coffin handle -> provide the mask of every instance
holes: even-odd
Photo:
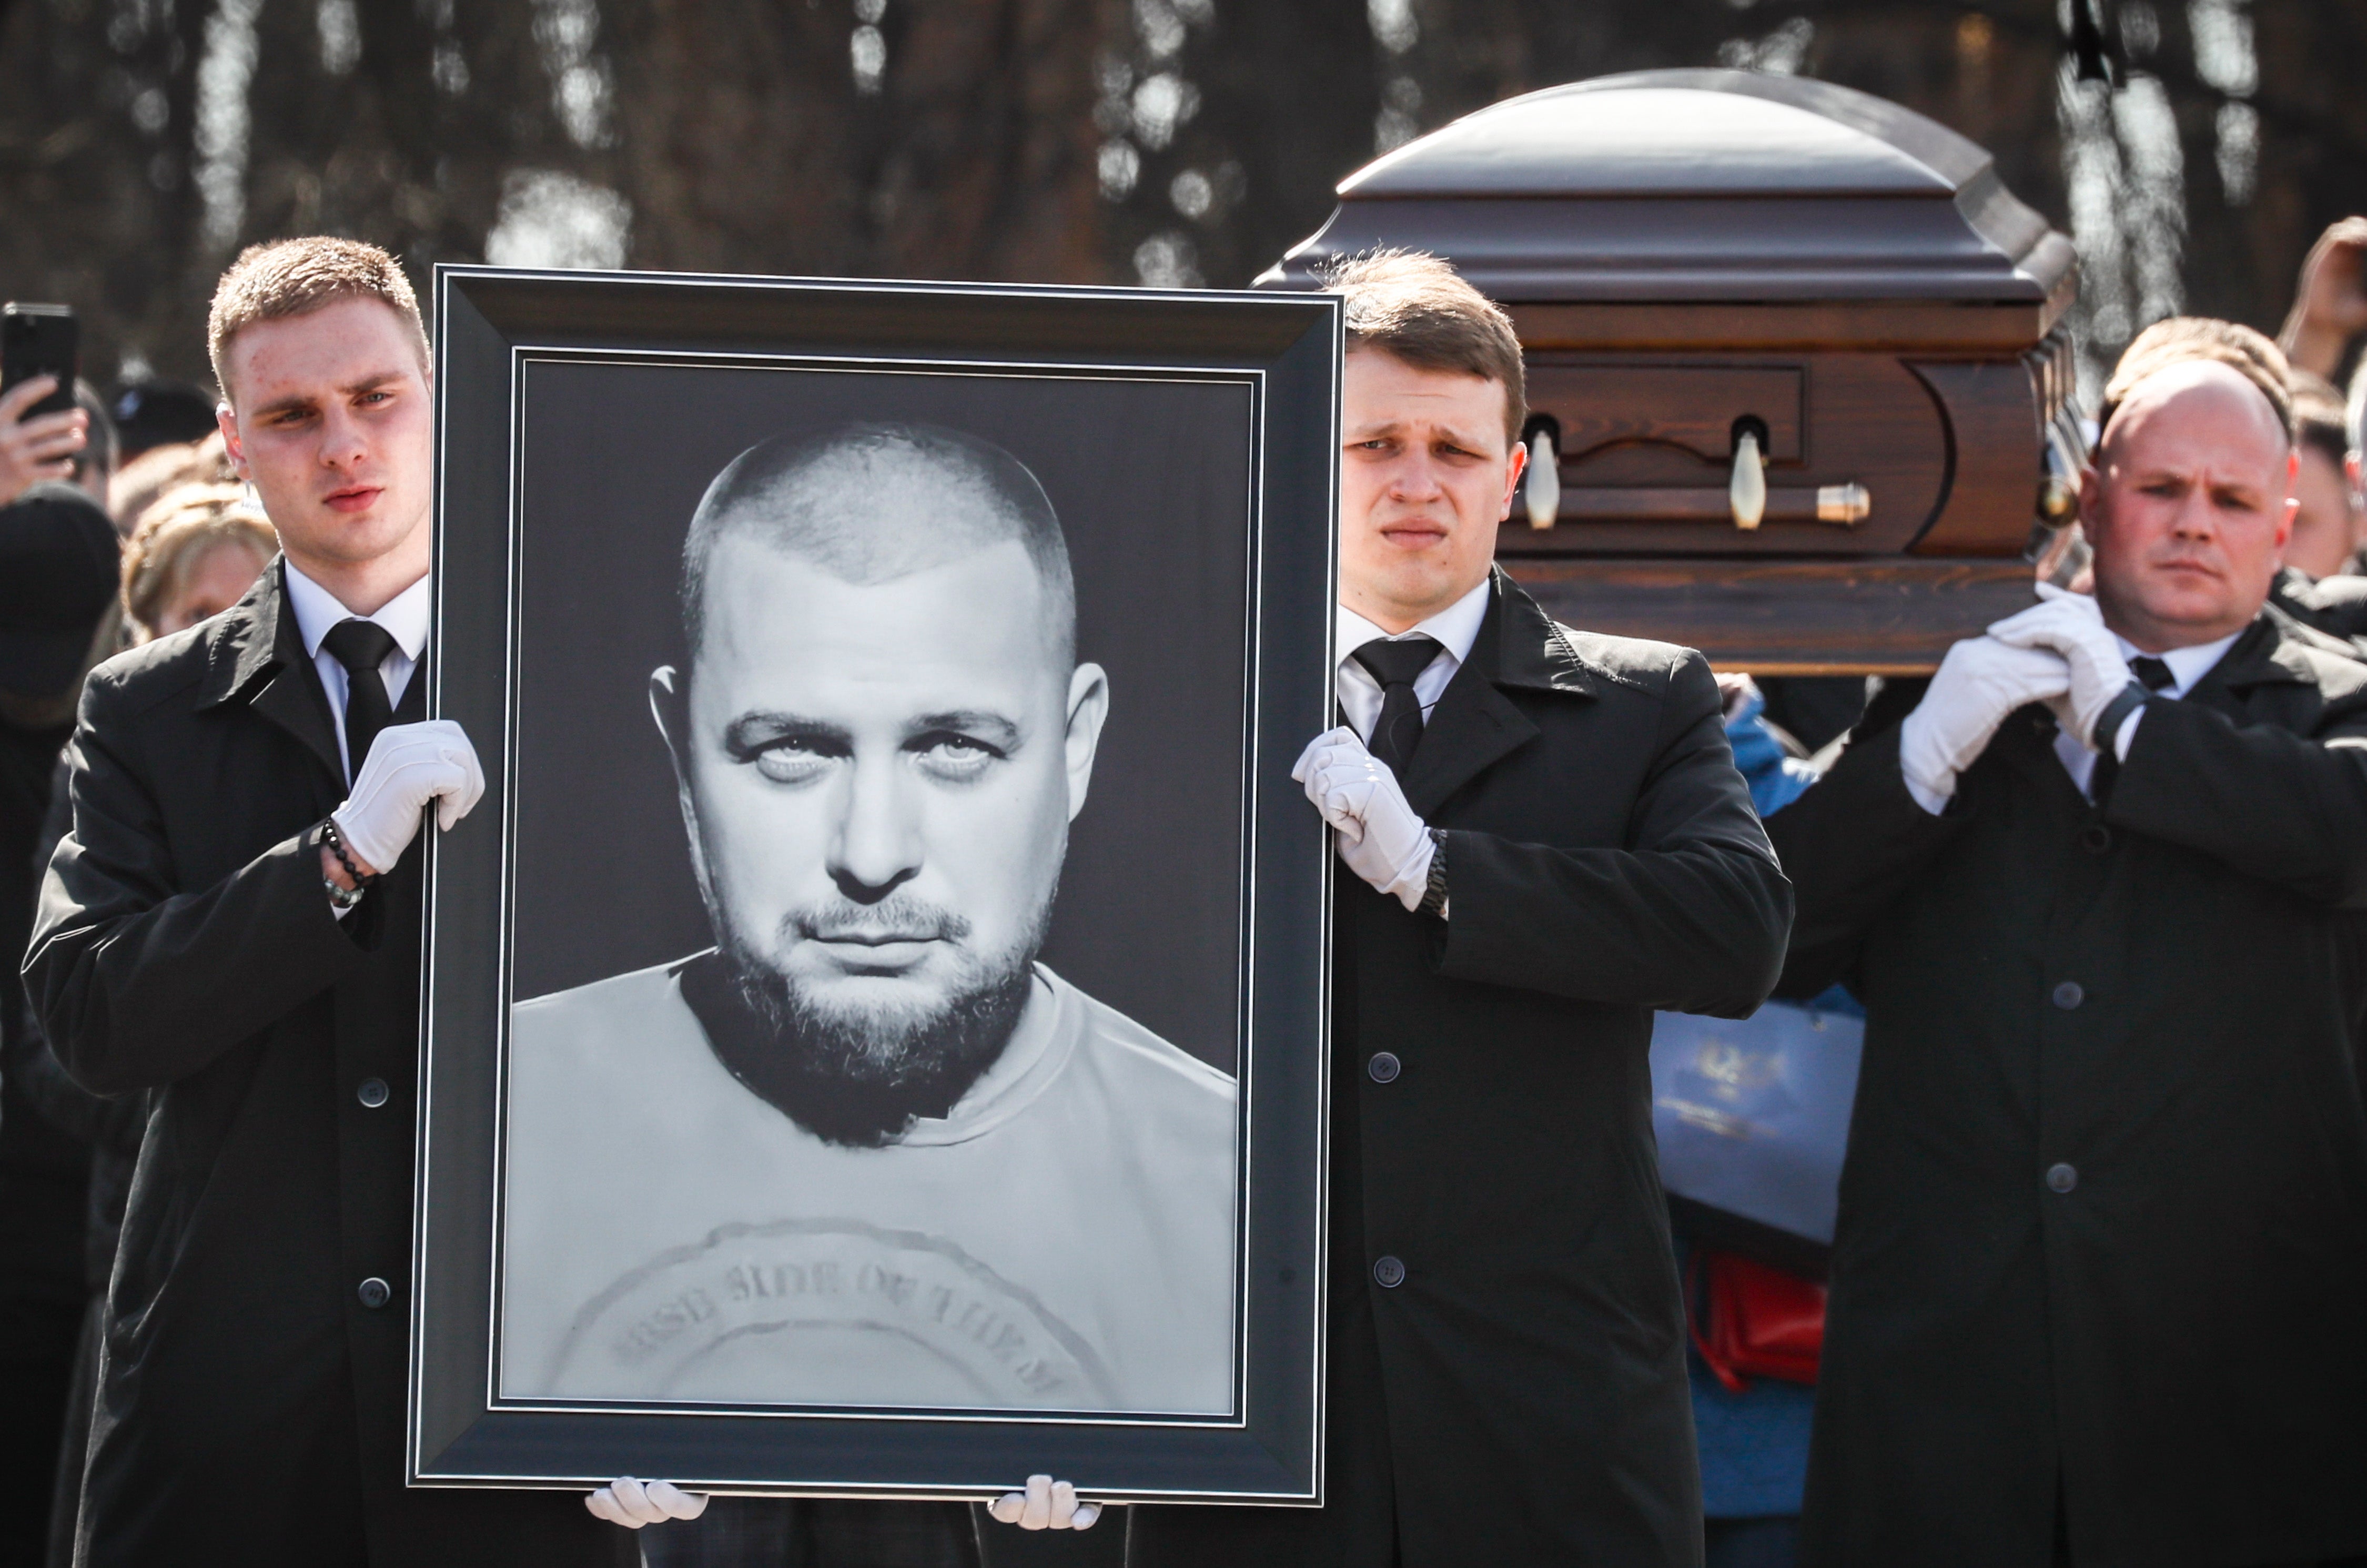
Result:
[[[1559,460],[1549,432],[1541,426],[1534,436],[1525,472],[1524,488],[1525,507],[1532,528],[1541,530],[1555,528],[1558,516],[1562,492],[1558,475]]]
[[[1757,530],[1765,514],[1768,494],[1760,434],[1755,428],[1743,427],[1735,436],[1734,463],[1728,494],[1733,521],[1738,530]]]

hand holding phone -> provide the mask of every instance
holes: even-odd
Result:
[[[0,393],[0,505],[7,505],[34,484],[47,481],[71,482],[74,474],[74,460],[87,442],[88,414],[79,408],[26,418],[27,412],[52,394],[56,384],[52,377],[38,376]]]
[[[23,491],[44,480],[72,481],[74,460],[87,440],[88,415],[74,403],[74,384],[78,372],[78,322],[70,306],[10,302],[0,308],[0,506],[15,500]]]

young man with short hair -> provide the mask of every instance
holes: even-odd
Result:
[[[406,1490],[402,1449],[422,878],[411,844],[429,806],[447,830],[482,792],[477,758],[457,724],[424,722],[430,588],[431,415],[427,347],[413,292],[392,257],[367,244],[311,238],[251,248],[223,275],[209,322],[225,441],[279,534],[285,554],[234,608],[113,659],[89,677],[70,758],[74,827],[51,861],[25,978],[50,1040],[72,1076],[98,1094],[151,1093],[153,1107],[116,1262],[75,1559],[95,1568],[221,1557],[252,1564],[589,1564],[609,1562],[624,1542],[564,1494]]]
[[[1254,1562],[1263,1568],[1380,1568],[1575,1562],[1684,1568],[1701,1562],[1702,1528],[1678,1286],[1650,1131],[1648,1049],[1655,1007],[1748,1016],[1780,968],[1792,900],[1726,744],[1717,687],[1698,653],[1560,627],[1491,562],[1523,469],[1523,361],[1508,318],[1434,257],[1387,253],[1348,260],[1329,281],[1347,302],[1336,690],[1343,723],[1310,743],[1297,772],[1353,875],[1336,883],[1329,1381],[1323,1508],[1137,1508],[1129,1560],[1142,1568]]]

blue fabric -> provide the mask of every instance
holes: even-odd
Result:
[[[1818,777],[1808,762],[1790,756],[1770,731],[1763,719],[1764,698],[1754,689],[1747,695],[1740,709],[1725,726],[1737,767],[1750,788],[1754,805],[1763,818],[1775,812],[1806,792]]]
[[[1814,1403],[1813,1388],[1772,1379],[1755,1379],[1741,1394],[1730,1393],[1689,1348],[1687,1360],[1702,1475],[1704,1516],[1710,1519],[1762,1521],[1780,1536],[1781,1521],[1801,1512]],[[1735,759],[1761,816],[1771,815],[1804,794],[1817,778],[1809,764],[1788,756],[1762,721],[1763,699],[1753,691],[1726,728]],[[1749,1540],[1720,1543],[1730,1549],[1719,1561],[1737,1563],[1788,1561],[1789,1536],[1761,1540],[1757,1531]],[[1856,1001],[1837,986],[1812,1004],[1818,1009],[1863,1016]],[[1772,1547],[1779,1554],[1761,1558],[1752,1553]]]
[[[1813,1388],[1773,1379],[1753,1379],[1740,1394],[1729,1392],[1690,1348],[1687,1361],[1706,1518],[1753,1518],[1796,1516],[1802,1508],[1814,1402]],[[1686,1250],[1680,1244],[1681,1266]]]

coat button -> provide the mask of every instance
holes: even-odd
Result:
[[[2067,1163],[2058,1163],[2050,1166],[2045,1174],[2045,1180],[2048,1187],[2057,1194],[2068,1194],[2076,1188],[2078,1181],[2078,1174],[2074,1166]]]
[[[375,1109],[383,1107],[390,1097],[390,1089],[385,1080],[373,1077],[364,1080],[357,1087],[357,1098],[363,1107]]]
[[[1386,1085],[1394,1082],[1401,1074],[1401,1061],[1392,1052],[1382,1051],[1372,1056],[1368,1063],[1368,1074],[1375,1083]]]
[[[1373,1267],[1373,1276],[1376,1283],[1384,1289],[1395,1289],[1402,1283],[1406,1276],[1406,1268],[1402,1262],[1394,1256],[1384,1255],[1376,1261]]]
[[[357,1289],[357,1297],[364,1307],[373,1310],[383,1308],[391,1299],[391,1291],[388,1281],[377,1277],[371,1277],[363,1280]]]
[[[2076,1009],[2082,1005],[2085,995],[2083,987],[2078,982],[2067,981],[2057,984],[2053,990],[2051,998],[2056,1008],[2067,1011]]]
[[[2082,829],[2078,838],[2080,847],[2093,854],[2102,854],[2112,846],[2112,836],[2109,828],[2100,824],[2091,824]]]

